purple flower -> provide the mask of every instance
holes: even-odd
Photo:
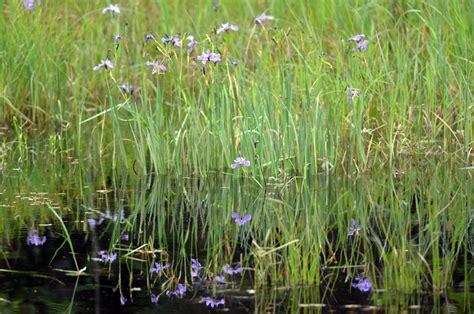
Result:
[[[181,47],[182,45],[182,41],[178,38],[173,38],[172,37],[171,42],[175,47]]]
[[[101,61],[98,65],[93,68],[94,71],[96,71],[103,67],[107,70],[112,70],[114,66],[113,66],[112,62],[108,59],[104,59],[106,60],[101,60]]]
[[[132,89],[130,85],[127,83],[125,83],[121,85],[120,84],[119,88],[122,92],[126,94],[130,93]]]
[[[157,74],[159,70],[166,73],[167,72],[167,68],[161,63],[151,61],[147,61],[145,65],[148,66],[152,67],[152,75],[153,75]]]
[[[356,282],[354,283],[352,283],[352,287],[356,288],[362,292],[368,292],[371,290],[372,286],[372,285],[368,278],[366,277],[360,277],[358,276],[354,278]]]
[[[236,169],[239,165],[242,165],[246,167],[250,167],[250,161],[246,159],[243,157],[237,157],[234,162],[231,166],[232,169]]]
[[[154,39],[154,37],[152,33],[149,33],[145,35],[145,39],[147,43]]]
[[[346,88],[346,94],[348,95],[348,99],[350,106],[351,104],[352,106],[354,97],[360,97],[360,92],[353,88],[349,87]]]
[[[194,51],[194,47],[199,44],[198,43],[198,42],[193,39],[195,38],[191,35],[190,35],[185,38],[189,41],[188,46],[188,51],[190,55],[192,55]]]
[[[162,38],[162,42],[165,44],[171,42],[174,46],[179,47],[183,46],[182,45],[182,43],[179,38],[174,37],[172,38],[166,35],[166,36]]]
[[[218,275],[215,277],[215,281],[219,283],[225,283],[225,276],[223,275]]]
[[[104,264],[109,263],[111,263],[117,259],[117,253],[113,253],[109,254],[105,251],[101,250],[103,251],[99,251],[98,254],[101,260]]]
[[[246,214],[246,215],[240,218],[238,214],[235,212],[233,212],[231,216],[233,220],[237,223],[238,226],[240,226],[244,225],[250,221],[251,219],[252,218],[250,214]]]
[[[224,298],[220,299],[221,300],[211,298],[209,297],[203,297],[200,302],[201,303],[205,303],[206,305],[207,306],[212,308],[217,307],[219,306],[217,305],[224,305]]]
[[[120,297],[120,302],[122,306],[126,304],[125,303],[127,302],[127,300],[122,294]]]
[[[221,62],[221,55],[218,53],[213,53],[208,51],[203,53],[202,54],[202,55],[196,57],[196,61],[197,60],[201,61],[204,65],[208,62],[211,62],[215,64],[219,62]]]
[[[256,18],[255,19],[255,24],[260,25],[261,25],[263,21],[268,20],[273,20],[275,19],[274,16],[270,16],[265,14],[264,12],[263,14]]]
[[[128,241],[129,239],[129,234],[127,233],[125,234],[123,234],[121,238],[123,241]]]
[[[156,294],[152,294],[151,293],[150,298],[151,303],[157,304],[159,299],[159,296],[154,295]]]
[[[172,265],[169,263],[168,262],[163,265],[160,263],[155,262],[155,267],[150,268],[150,273],[159,273],[167,269]]]
[[[356,225],[356,221],[353,219],[351,219],[351,223],[349,232],[347,234],[348,236],[352,236],[359,233],[359,232],[362,228],[362,224]]]
[[[197,259],[191,258],[191,265],[192,273],[192,277],[197,277],[199,276],[199,272],[202,267],[202,266]]]
[[[221,29],[220,27],[217,31],[217,35],[218,34],[229,31],[229,30],[238,31],[239,29],[239,27],[238,26],[227,23],[223,24],[222,23]]]
[[[115,38],[115,43],[118,43],[122,40],[122,36],[121,35],[117,35]]]
[[[179,283],[177,289],[175,290],[170,290],[166,291],[166,293],[169,297],[170,296],[174,295],[178,297],[183,297],[186,292],[186,288],[184,284]]]
[[[243,269],[240,266],[236,268],[231,267],[229,264],[226,264],[222,269],[223,272],[229,275],[233,275],[241,273]]]
[[[23,4],[25,8],[26,8],[31,11],[33,11],[35,8],[35,0],[24,0]],[[36,1],[38,5],[41,5],[41,0],[38,0]]]
[[[27,243],[28,245],[39,246],[43,246],[47,239],[46,236],[42,236],[41,238],[38,234],[38,230],[34,229],[35,230],[30,231],[28,236],[27,239]]]
[[[109,10],[112,14],[119,14],[120,12],[120,7],[119,9],[118,5],[109,4],[109,6],[108,6],[102,10],[102,14],[106,14]]]
[[[348,38],[348,41],[353,41],[358,42],[365,38],[366,36],[363,34],[359,34],[361,35],[356,35],[352,37]]]
[[[356,47],[355,47],[351,50],[355,51],[359,50],[362,51],[366,51],[367,47],[367,46],[369,42],[368,40],[363,40],[365,41],[359,42],[356,43]]]
[[[356,45],[352,50],[352,51],[356,51],[359,50],[363,52],[364,51],[366,51],[369,41],[367,40],[365,40],[361,41],[366,37],[364,34],[360,34],[352,37],[347,40],[349,41],[353,41],[357,44]]]

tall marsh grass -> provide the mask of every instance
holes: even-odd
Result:
[[[31,12],[15,1],[4,1],[1,21],[7,30],[0,35],[2,62],[0,66],[1,120],[10,126],[13,115],[30,129],[40,128],[67,139],[76,156],[112,159],[115,166],[145,173],[206,175],[209,171],[226,172],[237,155],[245,156],[253,162],[252,175],[262,177],[281,173],[313,174],[330,166],[339,174],[363,173],[372,167],[389,167],[392,172],[403,171],[409,164],[428,161],[452,159],[467,167],[472,160],[472,57],[468,40],[472,35],[469,1],[457,1],[449,5],[444,1],[262,1],[221,1],[216,13],[208,1],[179,2],[175,1],[121,4],[122,13],[114,15],[100,13],[105,4],[99,1],[80,3],[75,1],[49,2]],[[207,65],[202,75],[201,64],[188,56],[185,33],[193,34],[198,42],[195,55],[207,50],[220,52],[223,61],[215,66]],[[347,38],[360,33],[365,33],[370,44],[365,52],[353,52]],[[166,64],[169,73],[153,76],[144,62],[157,59]],[[167,34],[173,37],[178,31],[183,42],[183,48],[164,46],[160,39]],[[215,35],[215,29],[227,21],[239,25],[240,31]],[[92,71],[93,66],[108,57],[115,65],[112,71]],[[275,16],[277,20],[256,26],[252,20],[264,11]],[[122,94],[118,87],[126,82],[134,87],[134,95]],[[362,95],[349,104],[347,88],[357,89]],[[145,35],[151,31],[156,40],[145,43]],[[115,44],[115,35],[122,35],[122,42]]]
[[[148,274],[155,261],[174,260],[172,274],[163,286],[190,280],[189,257],[200,257],[209,274],[217,274],[224,264],[240,262],[255,287],[318,284],[326,289],[351,282],[356,275],[370,277],[383,305],[410,300],[392,300],[389,291],[408,293],[430,290],[439,293],[450,287],[461,263],[467,278],[472,270],[473,209],[472,188],[473,145],[472,46],[474,12],[471,1],[276,1],[222,1],[215,12],[211,1],[120,1],[121,14],[101,14],[105,1],[45,1],[33,11],[26,10],[19,1],[0,1],[0,61],[0,179],[2,183],[0,231],[4,236],[1,253],[8,251],[8,243],[26,226],[59,222],[71,247],[70,233],[88,231],[87,219],[125,208],[125,223],[109,221],[97,230],[99,239],[109,238],[106,250],[117,252],[130,273]],[[208,50],[221,53],[222,62],[203,65],[188,54],[186,37],[191,33],[198,42],[194,57]],[[16,193],[46,191],[55,196],[37,203],[42,210],[31,212],[31,199]],[[366,51],[353,51],[348,38],[363,33],[369,41]],[[232,212],[252,215],[251,223],[238,227],[231,217]],[[184,41],[181,48],[161,43],[162,36],[177,36]],[[168,71],[153,75],[147,61],[163,62]],[[217,35],[215,29],[228,21],[241,29]],[[264,11],[276,19],[257,26],[253,20]],[[251,167],[229,167],[239,155],[251,161]],[[108,57],[114,69],[93,71],[93,67]],[[352,218],[361,228],[348,237]],[[78,257],[74,270],[82,269],[88,260]],[[124,245],[120,237],[129,232],[131,241]],[[145,34],[152,32],[155,39],[146,43]],[[147,278],[149,290],[157,283]],[[289,300],[295,310],[302,304]],[[130,90],[119,89],[128,82]]]

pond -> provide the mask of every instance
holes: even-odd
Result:
[[[373,311],[445,311],[468,312],[472,310],[474,266],[472,259],[472,213],[468,207],[470,185],[461,178],[447,183],[439,170],[427,169],[421,185],[418,174],[350,177],[322,174],[312,177],[271,177],[261,182],[247,173],[202,177],[140,176],[134,173],[118,173],[109,169],[102,172],[84,166],[83,162],[74,162],[62,167],[45,162],[35,166],[3,172],[0,196],[1,221],[0,312],[134,312],[199,313],[211,310],[235,313],[342,311],[362,312]]]

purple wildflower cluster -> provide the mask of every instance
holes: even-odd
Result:
[[[352,49],[352,51],[356,51],[359,50],[363,52],[364,51],[367,49],[367,46],[369,42],[368,40],[362,40],[366,37],[364,34],[360,34],[352,37],[348,39],[348,41],[353,42],[357,45]]]
[[[35,4],[36,2],[38,6],[42,4],[42,1],[40,0],[24,0],[23,4],[25,8],[31,11],[35,10]]]
[[[166,291],[166,295],[171,296],[173,295],[181,298],[182,297],[183,297],[187,290],[185,285],[181,283],[179,283],[176,290],[170,290]]]
[[[200,302],[201,303],[205,303],[206,306],[212,308],[217,307],[220,305],[224,305],[225,303],[224,299],[214,299],[210,297],[203,297]]]
[[[167,72],[167,68],[163,64],[156,61],[147,61],[145,65],[151,67],[152,67],[152,75],[154,75],[161,71],[165,73]]]
[[[178,47],[182,47],[182,41],[177,37],[170,37],[166,35],[162,39],[162,43],[167,44],[167,43],[171,43],[173,46]]]
[[[216,53],[207,51],[196,57],[196,60],[201,61],[205,66],[207,62],[211,62],[215,64],[222,61],[221,59],[221,55],[218,53]]]
[[[351,223],[349,231],[347,234],[349,236],[357,235],[360,231],[362,228],[362,224],[357,225],[355,220],[353,219],[351,219]]]
[[[155,267],[150,268],[150,273],[159,273],[167,269],[171,266],[171,264],[167,262],[163,265],[160,263],[155,262]]]
[[[240,166],[250,167],[251,164],[249,160],[248,160],[243,157],[237,157],[234,161],[234,163],[230,165],[232,169],[236,169],[239,165]]]
[[[372,285],[371,283],[367,277],[360,277],[358,276],[354,278],[355,282],[356,283],[352,283],[352,287],[356,288],[362,292],[368,292],[372,289]]]
[[[98,254],[100,258],[100,259],[104,264],[109,263],[111,263],[117,259],[117,253],[112,253],[108,254],[106,251],[102,250],[103,251],[99,251]]]
[[[233,212],[231,216],[234,221],[235,221],[238,226],[240,226],[244,225],[249,222],[252,218],[250,214],[246,214],[245,216],[241,217],[235,212]]]
[[[46,236],[39,236],[38,232],[39,231],[35,229],[30,231],[28,236],[27,239],[27,244],[33,246],[43,246],[47,239]]]

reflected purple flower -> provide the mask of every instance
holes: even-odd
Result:
[[[41,5],[41,0],[36,0],[38,1],[32,0],[24,0],[23,4],[25,8],[26,8],[31,11],[35,10],[35,3],[36,1],[38,5]]]
[[[225,280],[225,276],[223,275],[218,275],[216,276],[215,277],[215,281],[218,283],[223,283],[227,282]]]
[[[263,14],[256,18],[255,19],[254,23],[258,25],[260,25],[264,22],[262,21],[269,20],[273,20],[275,19],[274,16],[266,15],[264,12]]]
[[[217,34],[222,34],[220,33],[226,32],[230,30],[234,31],[238,31],[239,30],[239,26],[228,23],[224,23],[226,24],[222,24],[222,26],[218,29],[217,30]]]
[[[362,292],[368,292],[372,289],[372,285],[368,278],[366,277],[360,277],[358,276],[354,278],[356,282],[354,283],[352,283],[352,287],[356,288]]]
[[[242,165],[246,167],[250,167],[250,161],[243,157],[237,157],[234,161],[234,163],[230,165],[232,169],[236,169],[238,166],[242,166]]]
[[[152,294],[151,293],[150,298],[151,303],[157,304],[159,299],[159,296],[154,295],[156,294]]]
[[[118,5],[109,4],[109,6],[108,6],[102,10],[102,14],[106,14],[109,10],[111,13],[112,14],[119,14],[120,12],[120,7],[119,9]]]
[[[179,297],[183,297],[187,290],[184,284],[179,283],[177,289],[175,290],[170,290],[166,291],[166,295],[171,296],[173,295]]]
[[[231,216],[233,220],[237,223],[238,226],[240,226],[244,225],[250,221],[251,219],[252,218],[250,214],[246,214],[246,215],[240,218],[238,214],[235,212],[233,212]]]
[[[226,264],[222,269],[223,272],[229,275],[234,275],[239,274],[241,273],[243,269],[240,266],[235,268],[232,267],[228,264]]]
[[[43,246],[47,239],[46,236],[39,236],[38,232],[39,231],[35,229],[30,231],[28,236],[27,239],[27,243],[28,245],[37,246]]]
[[[112,253],[108,254],[106,251],[102,250],[98,252],[98,254],[101,260],[104,264],[109,263],[111,263],[117,259],[117,253]]]
[[[212,308],[217,307],[220,305],[224,305],[224,298],[220,299],[214,299],[210,297],[203,297],[200,302],[201,303],[205,303],[206,306]]]
[[[112,62],[108,59],[104,59],[106,60],[101,60],[101,61],[98,65],[93,68],[94,71],[96,71],[103,67],[107,70],[112,70],[114,66],[113,66]]]
[[[156,74],[160,71],[165,73],[167,72],[167,68],[161,63],[151,61],[147,61],[145,65],[151,67],[152,67],[152,75],[154,75]]]
[[[191,271],[192,277],[197,277],[199,276],[199,272],[202,267],[202,266],[197,259],[191,258],[191,265],[192,273]]]
[[[172,265],[169,263],[168,262],[163,265],[160,263],[155,262],[155,267],[150,268],[150,273],[159,273],[167,269]]]
[[[120,297],[120,302],[122,306],[126,304],[127,300],[122,294]]]
[[[355,220],[353,219],[351,219],[351,223],[349,231],[347,234],[348,236],[352,236],[358,234],[362,228],[362,226],[361,224],[357,225]]]

